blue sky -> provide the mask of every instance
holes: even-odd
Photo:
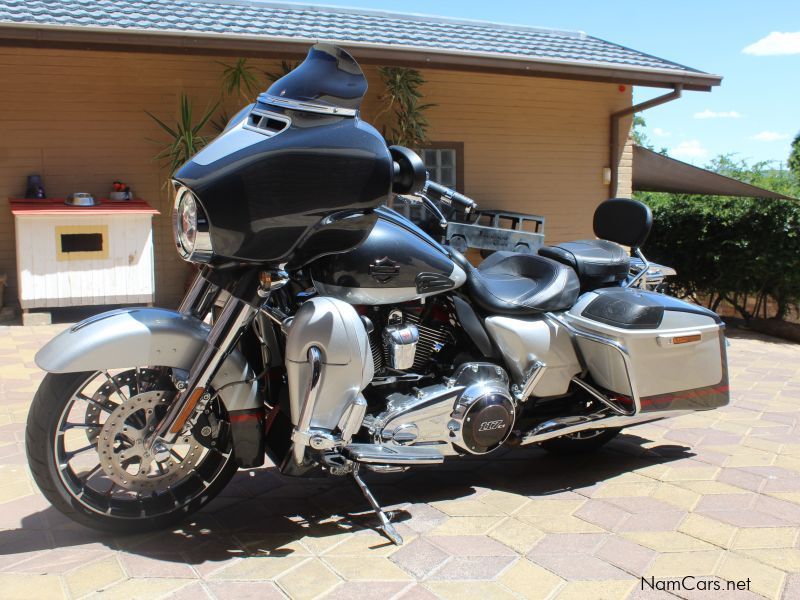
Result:
[[[702,70],[724,76],[723,84],[711,92],[686,92],[683,98],[645,112],[648,137],[657,148],[666,147],[675,158],[702,165],[720,153],[732,153],[749,160],[786,161],[791,141],[800,129],[800,0],[765,1],[719,0],[616,1],[576,0],[518,2],[509,0],[475,1],[440,0],[436,2],[371,0],[321,0],[320,4],[437,15],[563,29],[576,30]],[[636,88],[635,102],[660,94],[664,90]],[[746,53],[744,49],[760,41],[757,46]]]

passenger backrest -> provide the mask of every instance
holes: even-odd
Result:
[[[651,230],[652,224],[652,212],[648,206],[636,200],[624,198],[614,198],[603,202],[597,208],[594,215],[593,225],[594,233],[598,238],[610,241],[633,248],[639,248],[643,245]]]

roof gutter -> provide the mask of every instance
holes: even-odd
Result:
[[[610,163],[611,174],[609,192],[609,198],[617,197],[618,191],[620,152],[620,122],[623,118],[634,114],[669,102],[681,98],[684,87],[682,83],[676,83],[672,92],[663,95],[635,105],[630,106],[611,114],[610,119]]]

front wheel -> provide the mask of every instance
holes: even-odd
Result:
[[[603,428],[583,431],[543,441],[539,445],[544,449],[555,454],[576,454],[587,453],[596,450],[610,441],[621,431],[621,428]]]
[[[188,431],[173,444],[149,448],[142,442],[164,414],[175,391],[166,368],[132,368],[112,375],[106,371],[46,375],[35,396],[27,420],[26,445],[29,464],[35,481],[47,499],[59,510],[77,522],[96,529],[119,534],[166,528],[201,508],[217,495],[235,474],[237,468],[228,440],[217,440],[214,447],[205,447]]]

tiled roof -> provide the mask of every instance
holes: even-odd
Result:
[[[0,25],[54,27],[151,33],[173,33],[177,35],[223,35],[289,41],[335,41],[339,43],[405,50],[421,50],[431,53],[474,55],[515,60],[526,60],[632,70],[665,72],[689,75],[706,75],[699,71],[578,32],[571,32],[424,16],[307,5],[227,0],[0,0]]]

